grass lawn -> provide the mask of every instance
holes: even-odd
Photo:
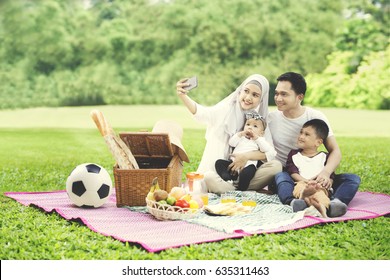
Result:
[[[321,225],[280,234],[269,234],[188,246],[150,254],[140,246],[121,242],[93,232],[86,227],[74,222],[69,222],[55,214],[46,214],[38,209],[23,206],[11,199],[0,196],[0,243],[0,260],[45,259],[96,259],[144,260],[155,259],[161,260],[176,259],[190,260],[259,259],[276,260],[306,259],[337,260],[341,259],[386,260],[390,259],[390,226],[388,218],[382,217],[376,219]],[[1,192],[20,191],[48,191],[64,189],[66,179],[70,171],[77,165],[84,162],[94,162],[103,166],[112,174],[113,159],[88,114],[92,108],[78,108],[36,109],[12,111],[0,111],[0,184]],[[388,111],[352,111],[336,109],[329,109],[327,113],[338,136],[337,139],[343,152],[343,159],[337,172],[350,172],[358,174],[363,180],[359,191],[370,191],[390,194],[390,135]],[[163,118],[175,119],[185,127],[183,142],[192,162],[184,165],[184,173],[195,170],[202,154],[204,143],[204,129],[193,121],[181,106],[138,106],[100,107],[117,131],[136,131],[142,128],[151,128],[156,120]]]

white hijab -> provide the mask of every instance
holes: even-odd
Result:
[[[264,76],[257,74],[253,74],[244,80],[242,84],[236,88],[237,89],[219,103],[231,104],[229,105],[230,111],[226,116],[224,122],[224,128],[226,133],[231,136],[239,131],[243,128],[245,121],[245,111],[242,109],[238,98],[241,91],[248,83],[252,81],[256,81],[260,83],[262,92],[261,96],[261,100],[259,106],[253,110],[257,112],[266,119],[268,115],[269,84],[268,80]]]

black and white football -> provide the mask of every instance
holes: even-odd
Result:
[[[96,208],[101,206],[106,203],[112,191],[112,181],[108,172],[102,167],[93,163],[85,163],[77,166],[69,175],[66,182],[66,187],[67,193],[71,201],[76,205],[80,207],[92,207]]]

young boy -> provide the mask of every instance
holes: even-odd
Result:
[[[229,145],[234,148],[234,154],[238,154],[258,150],[267,154],[268,160],[272,160],[276,157],[276,152],[272,145],[268,143],[264,137],[264,132],[266,128],[266,120],[256,112],[253,111],[245,114],[246,120],[244,127],[244,130],[233,135],[229,140]],[[231,157],[230,160],[218,159],[215,164],[215,168],[218,174],[223,180],[228,181],[230,180],[235,181],[239,178],[237,190],[244,191],[248,189],[250,181],[255,175],[258,165],[258,161],[248,161],[243,169],[239,173],[230,171],[229,165],[234,161],[234,157]]]
[[[306,122],[303,126],[298,137],[297,142],[298,149],[292,149],[288,155],[286,165],[286,169],[296,184],[293,191],[293,195],[295,198],[302,199],[309,206],[313,205],[321,214],[323,217],[327,217],[326,212],[329,208],[330,201],[329,196],[329,191],[314,181],[317,175],[321,172],[325,165],[329,154],[318,150],[328,136],[329,130],[328,126],[323,120],[317,119],[313,119]],[[333,172],[330,177],[332,181],[334,177],[334,173]]]
[[[315,118],[324,120],[328,124],[329,130],[329,135],[323,143],[329,153],[328,160],[320,173],[316,176],[315,181],[328,190],[332,185],[334,190],[334,194],[331,200],[328,213],[329,217],[338,217],[344,215],[347,210],[347,206],[357,192],[360,182],[359,176],[350,173],[338,174],[331,180],[330,175],[335,171],[341,160],[341,153],[335,137],[327,119],[323,113],[317,110],[301,105],[306,92],[306,82],[302,75],[292,72],[288,72],[281,75],[277,78],[278,82],[275,91],[275,103],[278,110],[270,113],[268,117],[269,126],[273,139],[273,143],[277,153],[276,159],[285,165],[289,151],[297,148],[295,139],[298,137],[300,130],[305,122]],[[294,211],[304,210],[307,206],[304,200],[300,199],[294,199],[293,192],[294,183],[290,175],[286,172],[279,172],[275,177],[276,191],[282,203],[291,205]]]

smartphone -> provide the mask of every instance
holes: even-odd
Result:
[[[198,85],[197,77],[195,76],[191,78],[190,78],[185,82],[191,85],[188,86],[183,88],[186,90],[191,90],[197,87]]]

